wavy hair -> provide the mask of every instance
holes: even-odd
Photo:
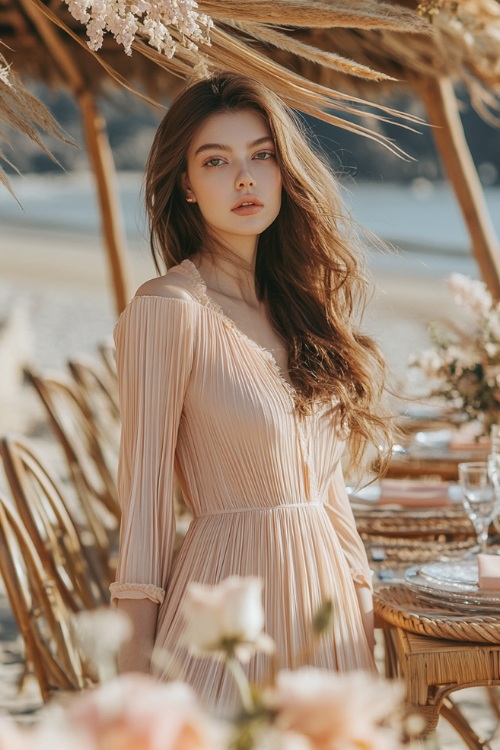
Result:
[[[157,271],[164,265],[167,269],[200,252],[207,238],[207,231],[196,203],[187,205],[181,185],[181,174],[187,170],[187,151],[197,129],[211,114],[255,110],[265,118],[275,143],[276,155],[282,178],[282,204],[278,218],[259,236],[255,270],[257,296],[267,304],[274,329],[286,341],[290,377],[295,388],[297,410],[303,415],[312,411],[314,402],[332,405],[349,433],[348,441],[351,470],[359,466],[367,444],[373,444],[378,454],[380,467],[386,464],[392,442],[392,423],[383,406],[385,363],[375,342],[359,330],[355,321],[364,309],[367,282],[363,269],[363,249],[355,224],[345,209],[336,180],[325,160],[311,148],[302,125],[295,114],[275,94],[258,82],[240,74],[219,72],[188,86],[171,105],[156,133],[146,167],[145,186],[146,205],[150,222],[150,243]]]

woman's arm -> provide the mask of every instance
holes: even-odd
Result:
[[[177,298],[158,296],[136,297],[122,315],[115,331],[117,350],[117,365],[122,426],[118,475],[118,491],[122,512],[116,581],[111,584],[112,601],[131,617],[134,629],[132,639],[120,650],[119,669],[148,671],[155,634],[159,606],[163,603],[170,573],[175,535],[174,492],[174,461],[178,432],[193,360],[193,318],[195,305]]]
[[[329,488],[327,508],[351,572],[366,635],[369,645],[373,649],[375,641],[374,636],[374,618],[372,592],[372,574],[363,542],[357,530],[353,512],[346,489],[341,465],[339,461]]]
[[[364,629],[368,644],[373,654],[375,645],[374,622],[374,613],[372,591],[370,587],[354,582],[355,589],[362,618]]]

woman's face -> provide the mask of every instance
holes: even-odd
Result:
[[[187,154],[187,172],[183,174],[183,189],[187,198],[197,203],[206,225],[221,239],[235,249],[252,238],[256,239],[277,217],[281,204],[281,176],[276,159],[274,142],[265,119],[253,110],[244,110],[234,113],[221,112],[210,116],[200,127],[194,135]]]

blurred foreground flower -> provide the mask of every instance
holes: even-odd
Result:
[[[266,703],[275,713],[274,726],[287,733],[293,733],[307,739],[314,750],[346,750],[350,748],[362,748],[366,750],[395,750],[400,747],[400,727],[389,721],[396,707],[402,705],[403,689],[399,684],[387,682],[363,672],[353,672],[342,674],[311,668],[303,668],[296,671],[283,671],[278,674],[276,687],[267,694]]]
[[[496,304],[484,283],[455,273],[448,280],[448,285],[456,305],[470,314],[471,332],[466,332],[449,323],[447,331],[431,323],[430,332],[433,347],[410,358],[410,366],[418,368],[431,381],[429,396],[446,398],[469,419],[481,421],[484,433],[500,419],[500,304]]]
[[[96,610],[79,612],[72,618],[72,629],[78,646],[84,658],[93,668],[100,682],[105,682],[115,676],[117,672],[117,654],[122,645],[132,637],[132,624],[129,618],[122,612],[116,609],[102,607]]]
[[[243,710],[234,721],[211,716],[202,708],[190,687],[180,682],[158,683],[147,675],[131,674],[119,676],[60,705],[56,702],[44,713],[39,723],[31,727],[18,728],[9,720],[0,720],[0,750],[158,750],[398,750],[405,730],[401,686],[366,673],[356,672],[342,674],[306,667],[296,671],[281,671],[272,686],[252,689],[238,659],[238,654],[245,660],[259,648],[269,649],[272,640],[263,634],[262,583],[260,579],[233,577],[216,586],[189,585],[184,606],[186,629],[184,640],[191,638],[195,653],[223,660],[235,678],[243,703]],[[94,658],[108,663],[103,674],[110,672],[119,645],[128,634],[128,628],[116,613],[98,611],[78,616],[79,646],[94,650]],[[329,630],[334,616],[332,602],[325,602],[314,619],[314,630],[319,637]]]
[[[183,604],[183,613],[185,621],[184,642],[193,653],[201,655],[205,654],[234,656],[243,662],[247,662],[256,651],[273,652],[274,644],[271,638],[262,632],[264,625],[264,613],[262,605],[262,580],[254,577],[229,577],[216,586],[193,583],[189,586]]]

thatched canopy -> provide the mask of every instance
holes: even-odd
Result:
[[[110,34],[105,34],[100,51],[89,51],[85,26],[70,14],[63,0],[0,0],[0,39],[6,44],[4,54],[18,74],[59,86],[68,86],[81,103],[95,169],[101,168],[104,131],[98,123],[91,97],[112,79],[159,100],[176,89],[182,80],[218,67],[246,73],[265,82],[294,107],[332,123],[378,141],[398,152],[397,143],[389,142],[375,121],[390,119],[411,127],[415,120],[408,114],[398,113],[383,104],[383,91],[409,85],[423,97],[431,122],[442,129],[435,131],[437,142],[461,203],[481,270],[495,295],[500,297],[500,262],[497,244],[481,201],[481,189],[464,139],[450,81],[459,79],[469,90],[473,104],[482,116],[494,121],[500,104],[500,4],[495,0],[421,0],[399,0],[198,0],[199,11],[211,18],[210,44],[200,43],[195,48],[176,23],[168,27],[177,49],[172,57],[161,54],[148,43],[147,31],[140,18],[130,57]],[[114,211],[108,196],[103,215]],[[370,127],[364,118],[367,108],[371,112]],[[165,0],[155,8],[170,6]]]

